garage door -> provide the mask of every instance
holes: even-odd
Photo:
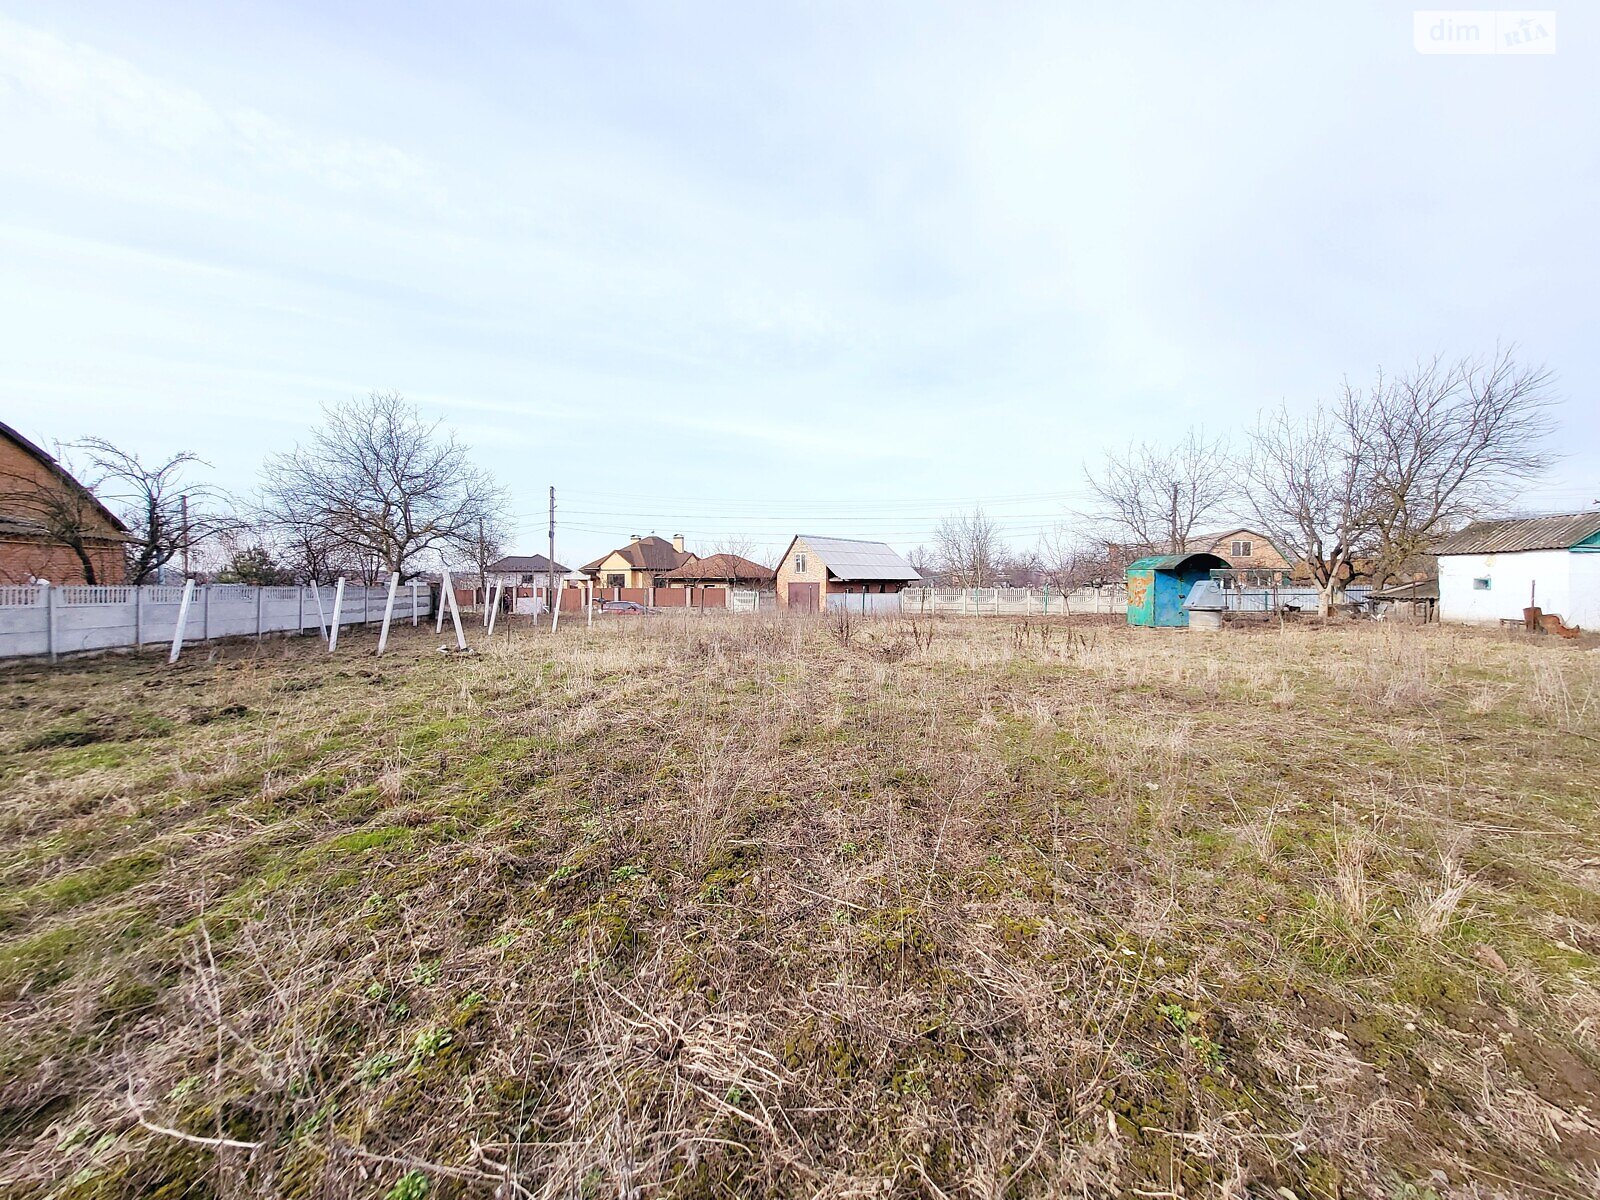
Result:
[[[819,583],[789,583],[787,590],[787,607],[789,611],[803,613],[817,613],[819,605]]]

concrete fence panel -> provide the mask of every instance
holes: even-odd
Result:
[[[67,654],[169,643],[174,635],[184,588],[160,585],[130,586],[9,586],[0,587],[0,658]],[[184,631],[185,642],[318,629],[317,603],[309,587],[251,587],[240,585],[204,585],[196,587]],[[388,588],[346,587],[341,627],[381,621]],[[396,597],[395,621],[408,620],[413,610],[411,585],[402,585]],[[432,615],[431,590],[421,583],[416,587],[417,615]],[[332,587],[323,589],[323,609],[327,619],[332,617]]]

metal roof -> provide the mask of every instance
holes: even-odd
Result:
[[[543,554],[529,556],[512,555],[503,557],[489,565],[487,569],[491,573],[512,573],[516,572],[547,573],[550,569],[549,561]],[[569,569],[558,562],[553,566],[556,572],[563,575],[569,573]]]
[[[1439,599],[1438,581],[1436,577],[1413,582],[1397,584],[1371,593],[1369,598],[1393,600]]]
[[[1127,571],[1142,570],[1176,570],[1196,560],[1210,560],[1204,566],[1209,567],[1214,566],[1228,568],[1230,563],[1216,555],[1205,551],[1195,553],[1152,556],[1139,559],[1129,564]]]
[[[921,576],[907,561],[885,543],[861,540],[798,535],[809,550],[818,555],[831,574],[843,581],[921,581]]]
[[[1484,554],[1544,549],[1568,549],[1600,533],[1600,511],[1530,518],[1475,521],[1460,531],[1443,539],[1432,547],[1434,555]]]

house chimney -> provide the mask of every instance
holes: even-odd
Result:
[[[636,533],[629,536],[631,543],[638,543],[641,539],[641,535]]]
[[[673,535],[672,540],[672,544],[675,551],[679,553],[684,553],[684,537],[681,533]]]

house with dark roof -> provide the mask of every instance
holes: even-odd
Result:
[[[729,553],[720,553],[702,557],[691,555],[688,561],[664,576],[666,583],[671,586],[705,587],[710,586],[770,589],[775,582],[775,573],[773,569],[738,555]]]
[[[0,422],[0,584],[23,584],[45,579],[54,584],[120,584],[126,581],[128,528],[52,456],[8,425]]]
[[[1536,607],[1561,617],[1566,626],[1600,627],[1600,510],[1583,513],[1527,518],[1476,521],[1431,547],[1438,560],[1439,619],[1452,622],[1489,623],[1522,619],[1524,608]]]
[[[488,565],[486,576],[487,585],[491,587],[501,583],[508,587],[545,585],[552,569],[550,561],[546,556],[536,554],[528,556],[512,555],[503,557]],[[558,562],[553,567],[558,587],[569,573],[569,569]]]
[[[921,584],[921,574],[886,543],[797,534],[786,549],[776,569],[776,587],[779,604],[793,612],[817,612],[844,605],[866,611],[891,608],[898,612],[897,593],[908,586]]]
[[[685,550],[683,535],[674,535],[670,542],[653,534],[647,537],[633,536],[628,545],[618,548],[579,569],[600,587],[613,588],[647,588],[668,585],[667,575],[694,557]]]

